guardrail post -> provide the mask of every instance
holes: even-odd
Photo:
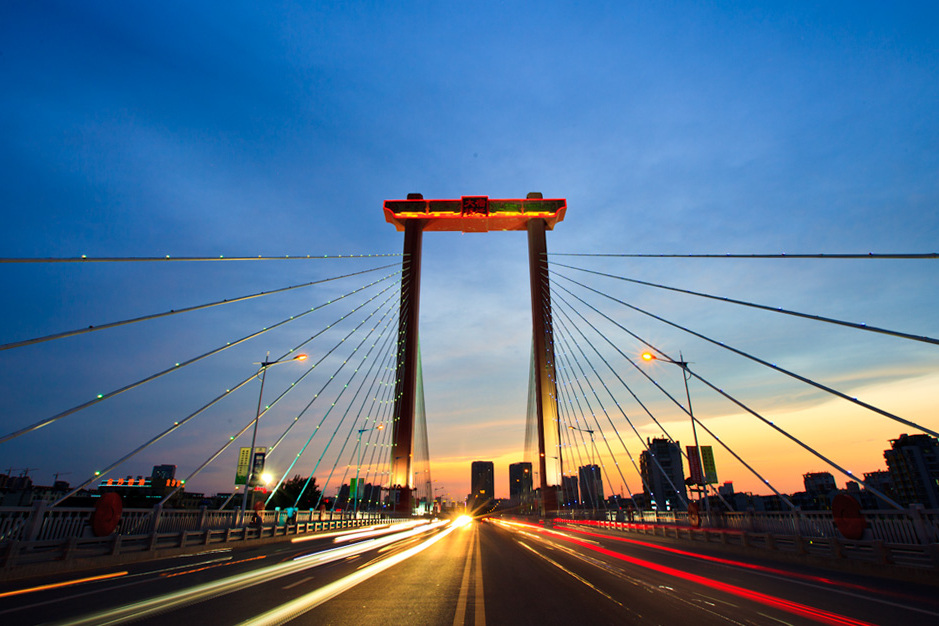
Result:
[[[939,545],[934,543],[926,546],[925,547],[927,554],[930,558],[931,563],[933,568],[939,568]]]
[[[156,534],[159,526],[159,522],[162,512],[162,504],[158,503],[159,504],[154,505],[150,527],[150,534]]]
[[[20,548],[22,542],[16,539],[12,539],[7,545],[2,566],[4,567],[11,567],[15,561],[18,555]]]
[[[200,518],[198,528],[198,530],[205,530],[207,523],[207,506],[203,504],[200,508]]]
[[[888,551],[885,546],[884,542],[881,540],[874,540],[872,543],[872,551],[875,558],[876,562],[883,564],[889,564],[892,562]]]
[[[29,523],[25,533],[23,539],[27,541],[34,541],[38,539],[48,507],[45,501],[40,500],[33,503],[33,509],[30,514]]]
[[[111,555],[117,555],[120,553],[122,537],[121,533],[115,533],[114,536],[111,548]]]
[[[803,555],[807,553],[807,551],[804,538],[800,535],[796,535],[794,539],[794,545],[796,553]]]
[[[765,538],[765,547],[770,550],[775,550],[776,548],[775,536],[771,533],[766,533]]]
[[[74,558],[74,554],[77,550],[77,546],[78,538],[73,536],[67,539],[64,547],[63,560],[68,561]]]
[[[831,554],[833,558],[839,559],[844,558],[843,547],[840,541],[837,537],[833,536],[829,538],[829,543],[831,550]]]
[[[911,519],[915,533],[920,544],[926,544],[933,543],[934,539],[932,529],[927,526],[924,520],[924,506],[921,504],[911,504],[908,510],[908,513]]]

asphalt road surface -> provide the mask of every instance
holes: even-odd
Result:
[[[496,519],[459,524],[446,522],[402,528],[376,528],[373,534],[339,533],[309,541],[287,542],[252,548],[214,550],[202,554],[148,562],[131,567],[0,586],[0,624],[159,624],[164,625],[213,624],[430,624],[664,624],[939,624],[939,585],[902,583],[729,556],[684,544],[572,526],[553,527]]]

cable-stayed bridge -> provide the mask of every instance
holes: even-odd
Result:
[[[545,198],[429,200],[415,194],[385,204],[385,218],[404,232],[404,253],[308,256],[63,258],[1,259],[13,282],[52,277],[64,300],[90,301],[81,325],[51,297],[63,324],[55,331],[30,333],[30,310],[4,345],[7,410],[1,439],[8,494],[25,485],[31,468],[51,464],[70,481],[56,481],[31,504],[4,507],[1,521],[6,575],[33,573],[69,583],[68,569],[101,567],[96,611],[75,603],[71,584],[56,592],[10,582],[17,620],[38,604],[43,620],[87,616],[87,623],[145,618],[165,610],[216,614],[218,599],[268,584],[278,588],[263,605],[238,606],[226,621],[282,622],[295,618],[342,622],[345,598],[430,595],[415,610],[382,606],[387,620],[422,623],[546,621],[545,615],[579,615],[589,605],[599,619],[668,622],[689,611],[705,621],[817,620],[829,623],[878,623],[904,610],[933,619],[939,612],[915,592],[877,597],[869,582],[841,581],[751,561],[780,551],[804,565],[843,560],[935,578],[939,524],[935,419],[855,394],[854,388],[880,389],[927,376],[938,339],[928,330],[867,324],[837,305],[838,290],[811,284],[812,268],[832,263],[870,268],[901,262],[913,278],[936,262],[937,254],[655,254],[550,252],[545,234],[564,218],[566,201]],[[517,461],[531,476],[512,502],[502,502],[487,524],[430,521],[448,510],[440,494],[427,425],[451,407],[426,406],[419,334],[423,233],[527,231],[531,309],[518,319],[519,332],[530,345],[527,403]],[[877,457],[861,468],[843,446],[858,439],[852,431],[864,431],[881,449],[909,434],[908,475],[919,467],[923,484],[888,481]],[[766,301],[739,295],[720,279],[731,263],[771,285],[795,264],[803,292]],[[176,573],[212,570],[212,581],[170,590],[164,569],[114,567],[168,553],[189,559]],[[827,337],[838,336],[844,352],[829,359],[844,369],[829,372],[790,349],[803,334],[831,353]],[[869,351],[905,350],[907,369],[882,371],[853,362]],[[797,490],[779,482],[788,463],[788,474],[837,479],[846,489]],[[124,604],[102,598],[127,575],[150,581],[140,598]],[[127,316],[93,308],[101,289],[127,291]],[[497,509],[491,488],[480,494],[474,484],[467,513],[480,515]],[[519,578],[536,592],[535,609],[523,609],[508,591]],[[184,281],[196,296],[188,303],[165,301],[160,289]],[[684,283],[675,262],[708,264],[707,279]],[[766,498],[748,499],[717,479],[755,485]],[[738,332],[736,309],[757,315],[758,332]],[[542,597],[553,586],[579,600],[565,602]],[[733,557],[708,554],[695,542],[734,551]],[[804,603],[800,593],[824,594],[838,599]],[[201,316],[205,324],[178,332],[176,325]],[[721,306],[702,315],[697,300]],[[844,600],[865,593],[870,607]],[[442,589],[422,588],[438,578]],[[305,279],[279,283],[285,274]]]

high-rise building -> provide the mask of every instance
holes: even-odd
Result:
[[[494,499],[494,466],[492,461],[474,461],[471,465],[471,485],[472,491],[470,497],[470,508],[474,511],[482,507],[489,501]]]
[[[560,501],[563,507],[570,508],[574,508],[579,506],[579,501],[578,478],[575,476],[562,476],[562,489],[563,493]]]
[[[598,509],[605,508],[604,503],[603,486],[600,466],[595,464],[580,467],[578,471],[579,477],[579,484],[583,508]]]
[[[836,483],[834,477],[830,472],[811,472],[803,475],[804,490],[810,494],[821,494],[826,495],[835,490],[836,490]]]
[[[528,462],[522,462],[509,465],[509,495],[512,500],[520,500],[531,493],[533,485],[532,464]]]
[[[156,479],[170,480],[175,479],[175,475],[177,467],[176,465],[163,464],[165,465],[159,465],[153,466],[151,478]]]
[[[884,453],[894,491],[900,504],[907,505],[918,503],[929,509],[939,508],[939,439],[925,434],[917,434],[911,435],[903,434],[897,439],[891,440],[891,448]]]
[[[681,450],[679,444],[664,438],[647,439],[647,449],[641,453],[640,462],[640,470],[644,483],[644,489],[645,495],[654,501],[656,510],[684,510],[687,499]]]

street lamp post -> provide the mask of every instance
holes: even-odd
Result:
[[[594,453],[597,451],[594,436],[594,430],[590,429],[586,429],[573,426],[567,426],[571,430],[575,430],[588,433],[590,435],[591,443],[591,464],[594,464]]]
[[[706,480],[703,463],[703,459],[697,436],[695,419],[693,413],[688,382],[691,375],[688,369],[688,362],[684,361],[681,353],[679,354],[680,360],[676,361],[666,357],[658,357],[650,352],[644,352],[641,356],[645,361],[659,360],[679,366],[682,370],[684,384],[688,406],[688,411],[691,422],[695,449],[701,481],[696,490],[700,501],[703,493],[706,497]],[[709,500],[705,497],[704,499],[706,512],[709,514]]]
[[[275,365],[297,361],[301,362],[307,359],[307,354],[300,354],[289,359],[273,361],[273,362],[268,361],[270,353],[268,352],[263,362],[254,364],[260,365],[259,371],[261,384],[257,409],[253,427],[251,446],[248,461],[248,471],[246,479],[241,510],[242,520],[244,518],[247,507],[248,494],[252,479],[254,475],[254,460],[255,448],[258,425],[262,411],[263,392],[266,374],[267,369]]]
[[[358,434],[356,447],[357,449],[357,460],[355,484],[354,503],[354,514],[357,519],[358,503],[359,479],[359,474],[361,462],[361,437],[363,433],[373,430],[381,430],[384,428],[384,424],[379,424],[379,425],[371,428],[359,429]]]

